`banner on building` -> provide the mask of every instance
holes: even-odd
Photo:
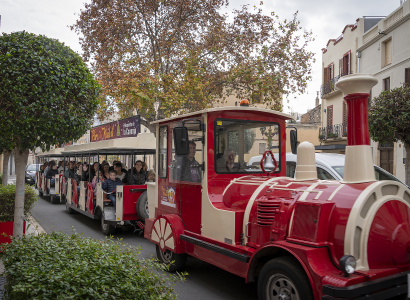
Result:
[[[140,116],[134,116],[129,118],[120,120],[105,124],[95,127],[90,130],[90,142],[95,142],[99,141],[119,138],[132,137],[136,137],[140,131]]]

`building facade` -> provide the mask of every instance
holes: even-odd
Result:
[[[380,21],[367,31],[359,40],[357,52],[359,58],[359,68],[361,73],[366,73],[374,75],[378,80],[378,84],[373,87],[371,97],[377,97],[381,92],[402,86],[406,84],[410,86],[410,0],[403,2],[401,6]],[[400,179],[405,181],[405,169],[404,165],[406,157],[405,149],[403,143],[399,142],[392,144],[380,144],[372,141],[374,162]]]
[[[372,74],[379,80],[378,84],[372,88],[371,97],[376,97],[383,91],[410,83],[410,42],[408,38],[410,30],[410,1],[406,0],[397,9],[385,17],[365,17],[357,19],[355,24],[345,26],[340,37],[328,41],[326,48],[322,49],[323,83],[321,87],[322,109],[321,108],[322,121],[319,136],[321,144],[317,149],[328,152],[343,153],[347,142],[346,136],[347,130],[347,112],[342,93],[335,89],[335,84],[340,78],[349,74],[360,73]],[[406,155],[402,142],[382,146],[372,141],[374,163],[380,166],[404,181],[404,161]]]

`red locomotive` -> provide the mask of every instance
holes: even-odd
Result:
[[[298,149],[298,160],[295,178],[286,177],[286,125],[287,115],[269,110],[247,107],[213,108],[157,122],[157,179],[155,183],[148,183],[148,198],[149,218],[145,222],[145,236],[156,244],[158,259],[170,265],[170,271],[182,269],[188,255],[201,259],[242,277],[248,282],[257,280],[259,299],[385,299],[396,296],[409,297],[410,265],[410,190],[398,181],[375,181],[367,122],[367,104],[368,92],[377,80],[366,75],[351,75],[342,78],[337,85],[343,92],[348,105],[348,143],[343,181],[326,181],[317,179],[313,145],[303,142]],[[261,164],[250,164],[251,158],[264,153]]]

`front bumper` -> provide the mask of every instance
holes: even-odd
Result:
[[[402,272],[404,273],[395,274],[387,277],[381,278],[368,282],[358,284],[346,287],[336,287],[328,285],[324,285],[322,289],[323,293],[322,299],[330,300],[341,299],[374,299],[374,300],[378,299],[382,300],[400,296],[404,297],[407,296],[407,299],[410,299],[410,272]]]

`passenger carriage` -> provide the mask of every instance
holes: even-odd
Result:
[[[96,186],[96,198],[91,182],[93,178],[82,178],[78,181],[74,178],[68,178],[64,177],[63,191],[66,199],[66,211],[71,214],[77,212],[93,219],[100,219],[102,232],[107,235],[113,234],[116,227],[127,226],[131,226],[141,229],[144,227],[145,218],[148,217],[148,210],[146,193],[147,185],[122,185],[117,187],[116,192],[116,204],[115,208],[102,188],[102,183],[98,182]],[[100,163],[109,156],[122,157],[124,162],[128,163],[128,167],[132,167],[137,158],[153,163],[155,151],[155,136],[151,133],[140,133],[137,137],[133,137],[114,139],[80,145],[67,146],[63,153],[66,159],[70,161],[74,160],[83,162],[86,161],[91,165],[95,161]]]
[[[376,81],[372,76],[352,75],[339,80],[339,86],[345,94],[348,105],[348,142],[344,177],[343,181],[318,180],[314,158],[314,146],[303,142],[299,147],[295,179],[286,177],[286,122],[291,116],[271,110],[247,107],[225,107],[208,109],[155,122],[157,141],[157,179],[155,183],[147,183],[149,218],[145,220],[145,237],[155,243],[158,258],[169,266],[171,271],[183,269],[188,254],[244,278],[247,282],[258,281],[258,294],[260,299],[382,299],[399,296],[403,299],[409,296],[410,266],[410,191],[404,184],[394,181],[375,181],[367,124],[367,100],[369,91]],[[248,166],[249,159],[263,153],[260,164]],[[182,177],[183,170],[190,170],[192,177]]]
[[[65,201],[61,196],[62,189],[62,179],[63,179],[61,174],[56,174],[54,177],[54,185],[51,184],[51,180],[46,178],[45,174],[37,171],[35,177],[35,187],[38,191],[40,196],[46,197],[50,198],[51,203],[55,204]],[[49,151],[37,154],[36,159],[38,163],[42,164],[46,161],[57,160],[62,160],[63,156],[62,152],[65,148],[56,148]]]

